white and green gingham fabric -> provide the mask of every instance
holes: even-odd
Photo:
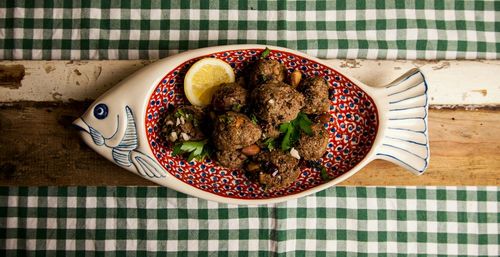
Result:
[[[156,59],[184,50],[216,45],[251,43],[282,46],[302,51],[321,58],[418,59],[475,59],[480,58],[495,59],[499,57],[500,19],[500,1],[444,0],[402,0],[380,1],[368,0],[354,1],[346,0],[330,1],[326,0],[310,1],[265,1],[249,0],[227,1],[95,1],[0,1],[0,59]]]
[[[334,187],[311,196],[278,204],[259,206],[233,206],[200,200],[162,187],[0,187],[0,256],[297,256],[499,256],[500,234],[500,189],[496,187]],[[154,59],[190,49],[216,45],[252,43],[290,47],[321,58],[438,59],[497,59],[500,55],[500,1],[369,1],[324,1],[177,1],[0,1],[0,59]]]
[[[499,246],[500,194],[497,187],[333,187],[314,195],[283,203],[257,206],[235,206],[207,201],[185,195],[166,188],[157,187],[0,187],[0,256],[253,256],[499,256]]]

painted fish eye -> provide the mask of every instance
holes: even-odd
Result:
[[[101,104],[96,105],[93,112],[95,117],[98,119],[103,119],[107,117],[108,115],[108,109],[107,105],[101,103]]]

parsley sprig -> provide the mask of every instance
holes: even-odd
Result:
[[[178,118],[182,117],[186,119],[187,120],[191,120],[193,117],[193,115],[188,113],[186,113],[181,109],[177,109],[177,110],[174,116]]]
[[[250,114],[249,118],[251,119],[252,123],[256,125],[258,124],[258,120],[256,116],[254,115],[256,114],[251,113],[253,114]]]
[[[274,138],[269,138],[267,139],[263,142],[263,143],[266,148],[270,150],[276,149],[275,148],[276,143]]]
[[[293,147],[293,146],[298,140],[300,136],[301,131],[308,135],[312,135],[311,124],[312,126],[312,121],[308,118],[306,114],[300,112],[297,117],[293,120],[289,122],[281,124],[279,128],[280,132],[284,134],[281,141],[281,150],[286,151]]]
[[[310,167],[319,171],[321,179],[325,182],[329,181],[333,179],[328,173],[325,167],[319,163],[318,162],[310,161],[309,164]]]
[[[264,59],[268,57],[270,53],[270,49],[266,47],[261,54],[260,59]]]
[[[231,107],[232,110],[236,112],[240,112],[240,111],[243,106],[241,104],[237,103],[235,105],[234,103]]]
[[[184,117],[186,115],[182,109],[177,109],[175,115],[175,117]]]
[[[179,143],[176,144],[173,149],[172,156],[182,155],[185,154],[189,153],[189,155],[187,159],[188,163],[194,159],[201,161],[210,156],[210,155],[212,151],[209,145],[208,144],[208,140],[204,139],[206,140],[196,141],[187,141]]]

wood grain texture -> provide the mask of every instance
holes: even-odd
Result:
[[[49,185],[154,185],[148,181],[116,166],[93,151],[83,143],[71,125],[72,121],[85,110],[89,103],[85,102],[77,102],[64,104],[52,102],[41,103],[29,102],[27,103],[13,103],[0,107],[0,185],[28,185],[32,186]],[[473,111],[457,110],[431,110],[429,115],[431,150],[430,167],[424,175],[416,176],[390,163],[382,161],[375,161],[344,182],[342,185],[500,185],[500,111],[494,109]]]
[[[31,101],[61,101],[66,102],[72,100],[82,101],[88,99],[94,99],[120,81],[153,61],[149,60],[113,60],[91,61],[0,61],[0,102]],[[384,86],[400,76],[406,71],[413,68],[419,68],[425,76],[429,86],[429,99],[431,105],[500,105],[500,60],[478,60],[474,61],[462,60],[425,61],[421,60],[350,60],[332,59],[324,61],[340,72],[351,76],[370,86]],[[6,72],[2,77],[2,66],[11,68],[5,71],[12,71],[12,67],[22,67],[26,74],[19,83],[13,85],[11,76],[12,72]]]

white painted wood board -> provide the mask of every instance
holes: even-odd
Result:
[[[500,105],[500,61],[496,60],[486,61],[419,61],[387,60],[327,60],[331,65],[343,73],[351,75],[369,85],[382,86],[390,82],[411,68],[418,67],[423,71],[429,85],[430,99],[431,105]],[[62,101],[94,99],[108,89],[135,71],[152,62],[147,60],[106,61],[0,61],[0,65],[12,65],[17,64],[25,66],[25,75],[19,88],[0,87],[0,102],[29,101]]]

